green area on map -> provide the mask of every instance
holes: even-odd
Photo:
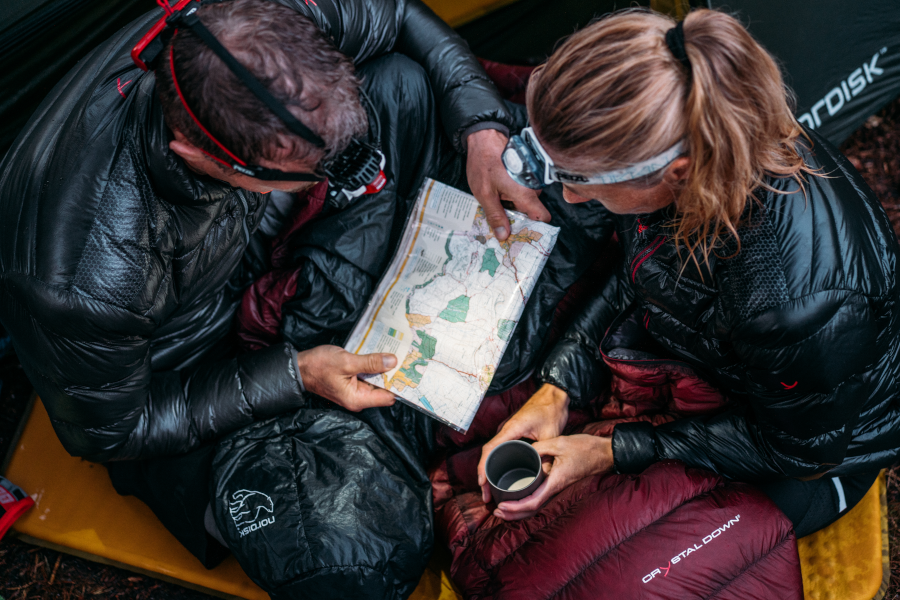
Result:
[[[419,336],[420,340],[413,343],[413,346],[418,349],[424,359],[429,360],[433,358],[435,353],[437,340],[436,338],[421,331],[416,331],[416,334]]]
[[[421,358],[415,358],[417,359],[405,368],[401,368],[400,371],[409,381],[416,385],[420,384],[423,374],[418,371],[416,367],[420,366],[427,367],[429,363]]]
[[[498,323],[498,336],[504,341],[508,341],[509,337],[513,331],[516,325],[516,321],[504,319],[500,319]]]
[[[484,254],[480,271],[488,271],[491,277],[494,277],[496,271],[500,264],[495,254],[494,249],[487,249]]]
[[[465,322],[469,308],[469,296],[462,295],[450,301],[447,306],[438,316],[440,318],[452,323],[460,323]]]

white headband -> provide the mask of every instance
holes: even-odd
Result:
[[[538,150],[545,164],[544,183],[548,185],[556,181],[581,185],[604,184],[618,183],[633,180],[654,173],[667,166],[686,151],[686,145],[684,141],[680,141],[673,146],[661,153],[637,164],[619,170],[587,176],[571,173],[558,169],[537,139],[532,128],[528,127],[522,130],[522,136],[530,138],[533,147]]]

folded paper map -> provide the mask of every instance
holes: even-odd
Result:
[[[475,197],[429,179],[423,185],[396,253],[367,308],[351,334],[345,349],[358,354],[385,352],[396,354],[400,365],[386,374],[365,376],[366,381],[393,392],[400,399],[463,432],[467,431],[485,394],[536,281],[556,241],[559,228],[528,219],[522,214],[507,211],[511,222],[511,235],[504,242],[497,241]]]

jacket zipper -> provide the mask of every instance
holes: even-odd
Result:
[[[248,203],[242,191],[237,192],[243,206],[244,211],[242,219],[242,230],[244,234],[245,242],[245,247],[249,247],[250,237],[249,229],[247,225],[247,219],[249,212],[249,208]]]
[[[638,253],[631,263],[632,271],[632,282],[635,283],[636,272],[644,262],[658,250],[665,241],[665,236],[656,236],[651,244],[646,247]]]

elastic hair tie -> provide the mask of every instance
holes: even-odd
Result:
[[[687,69],[690,76],[691,72],[691,64],[685,49],[684,21],[680,21],[677,25],[666,32],[665,39],[667,45],[670,51]]]

